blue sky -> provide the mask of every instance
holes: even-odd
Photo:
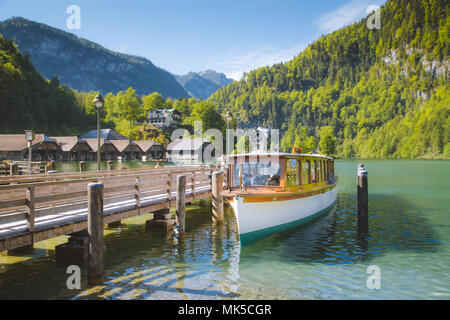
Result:
[[[162,0],[158,1],[148,0],[111,1],[105,0],[38,0],[0,0],[0,21],[15,16],[19,16],[71,32],[78,36],[98,43],[107,48],[112,50],[146,57],[158,66],[176,74],[212,69],[222,72],[235,79],[239,79],[244,71],[250,71],[259,67],[289,60],[299,53],[309,44],[322,35],[354,22],[366,15],[366,10],[369,5],[382,5],[386,0],[241,0]],[[69,5],[78,5],[81,11],[81,30],[69,30],[66,22],[70,15],[66,12]]]

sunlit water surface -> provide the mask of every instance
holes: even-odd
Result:
[[[121,228],[105,229],[105,239],[107,250],[105,265],[105,283],[100,286],[87,286],[86,269],[82,269],[82,290],[67,290],[66,266],[55,263],[54,246],[66,242],[66,236],[35,244],[34,254],[0,255],[0,299],[23,298],[46,299],[450,299],[450,232],[449,228],[450,200],[450,161],[364,161],[369,174],[369,235],[359,232],[356,221],[356,181],[357,161],[336,161],[336,171],[340,178],[338,199],[333,209],[306,225],[300,226],[244,246],[240,245],[233,213],[227,209],[225,225],[212,226],[210,202],[204,201],[188,207],[185,240],[179,242],[176,237],[145,232],[145,223],[152,215],[145,215],[126,220]],[[367,288],[367,267],[377,265],[381,272],[381,288],[373,290]]]

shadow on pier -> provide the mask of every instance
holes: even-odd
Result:
[[[211,222],[211,202],[206,200],[200,200],[186,207],[187,224],[184,240],[179,240],[177,236],[171,233],[164,235],[158,232],[145,230],[145,222],[151,215],[144,215],[125,220],[121,227],[105,229],[104,240],[107,248],[104,267],[105,281],[101,286],[89,286],[87,280],[87,267],[82,267],[81,290],[68,290],[66,284],[69,275],[66,271],[67,265],[57,263],[53,249],[33,249],[32,259],[18,263],[0,265],[0,300],[9,299],[184,299],[217,299],[232,298],[237,286],[239,255],[239,244],[236,225],[226,212],[226,224],[214,226]]]

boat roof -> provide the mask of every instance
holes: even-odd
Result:
[[[229,158],[238,158],[256,156],[259,157],[285,157],[292,158],[311,157],[328,159],[332,160],[334,158],[326,155],[316,154],[289,153],[275,152],[251,152],[249,153],[236,154],[228,155]]]

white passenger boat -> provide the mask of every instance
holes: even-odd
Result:
[[[337,196],[336,178],[334,174],[334,161],[332,157],[315,154],[285,153],[249,153],[228,156],[228,188],[223,194],[227,202],[231,205],[237,218],[241,241],[264,236],[271,233],[278,232],[299,224],[303,223],[324,212],[335,203]]]

